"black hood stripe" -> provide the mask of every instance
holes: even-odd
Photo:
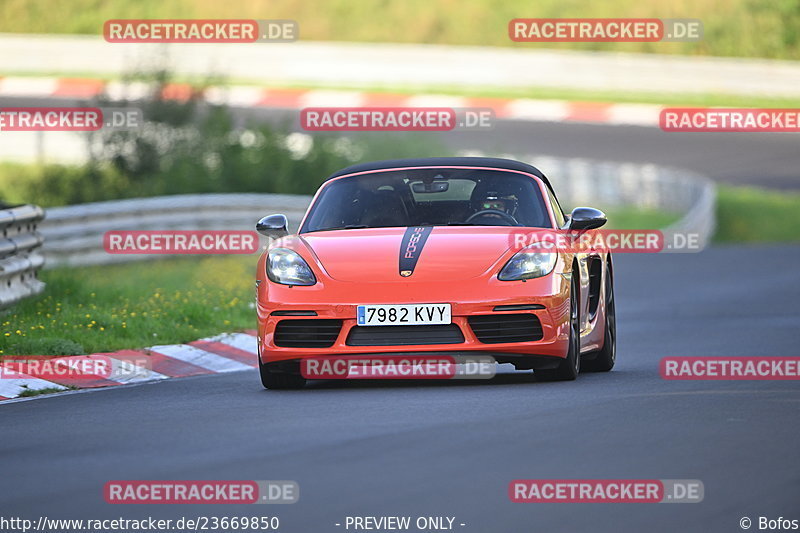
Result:
[[[426,242],[433,228],[432,226],[418,227],[408,227],[405,232],[401,242],[399,260],[399,272],[401,276],[406,277],[410,276],[413,272]]]

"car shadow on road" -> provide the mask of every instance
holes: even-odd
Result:
[[[313,390],[359,389],[415,388],[450,387],[466,387],[528,385],[534,384],[545,385],[552,382],[537,379],[533,371],[516,371],[518,372],[499,373],[490,379],[361,379],[339,380],[316,380],[307,382],[306,389]],[[594,374],[583,374],[575,382],[576,384],[589,379]],[[561,387],[569,382],[558,382]]]

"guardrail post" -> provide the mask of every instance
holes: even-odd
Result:
[[[26,297],[42,292],[45,284],[37,279],[37,272],[44,266],[44,258],[39,249],[43,241],[43,237],[37,230],[38,223],[44,219],[45,213],[41,207],[34,205],[22,205],[0,209],[0,270],[0,308],[5,308]]]

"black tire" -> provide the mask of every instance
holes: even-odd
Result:
[[[296,389],[300,389],[304,387],[306,383],[306,379],[301,375],[297,374],[270,370],[270,365],[262,363],[261,358],[257,357],[262,385],[267,389],[277,390]]]
[[[591,372],[608,372],[614,367],[616,356],[616,325],[615,302],[612,273],[607,266],[606,271],[605,300],[606,304],[604,342],[603,348],[599,350],[595,353],[593,358],[584,362],[584,369]]]
[[[538,379],[545,381],[566,381],[575,380],[580,372],[581,367],[580,346],[580,326],[577,283],[575,278],[578,274],[577,270],[573,270],[570,297],[570,329],[569,350],[566,358],[562,360],[557,368],[544,370],[536,370],[535,374]]]

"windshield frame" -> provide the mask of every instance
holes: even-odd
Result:
[[[499,167],[491,167],[464,165],[427,165],[423,166],[407,166],[370,170],[342,175],[327,180],[319,187],[308,207],[299,226],[298,234],[306,234],[330,231],[342,231],[353,230],[362,228],[352,228],[307,230],[307,224],[309,216],[323,191],[333,183],[345,179],[372,174],[411,170],[454,169],[495,171],[517,174],[530,178],[538,185],[540,196],[550,222],[550,227],[545,229],[557,229],[556,219],[551,205],[546,196],[548,189],[543,180],[532,173]],[[467,228],[491,227],[495,228],[502,227],[515,228],[528,226],[489,226],[475,225],[456,226]],[[457,227],[433,224],[434,227]],[[376,228],[363,228],[364,229],[378,229]]]

